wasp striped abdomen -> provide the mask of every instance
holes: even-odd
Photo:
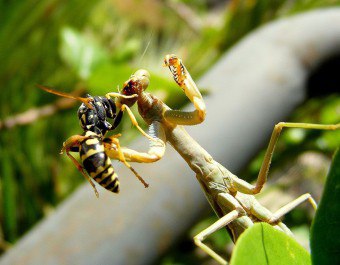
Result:
[[[101,139],[98,135],[91,131],[87,131],[85,134],[88,138],[84,140],[80,144],[79,152],[81,160],[85,169],[90,176],[92,178],[99,184],[106,189],[115,193],[119,193],[119,183],[117,175],[114,171],[113,167],[109,158],[105,153],[104,146]]]

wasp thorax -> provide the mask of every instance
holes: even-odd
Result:
[[[85,104],[81,104],[81,105],[78,110],[78,114],[79,122],[80,125],[84,131],[94,131],[96,126],[97,123],[98,125],[98,116],[96,112],[96,109],[92,109],[88,108]]]
[[[91,104],[92,108],[89,108],[86,104],[81,104],[78,110],[78,116],[80,125],[84,131],[91,131],[100,134],[105,135],[106,132],[113,129],[111,123],[107,120],[108,118],[113,119],[116,117],[116,107],[113,100],[109,99],[105,97],[94,97],[87,95],[88,98],[92,98]]]

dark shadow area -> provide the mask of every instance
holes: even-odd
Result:
[[[340,93],[340,75],[339,71],[340,67],[340,53],[324,61],[317,67],[312,71],[307,80],[307,97],[316,97],[330,95],[328,94]]]

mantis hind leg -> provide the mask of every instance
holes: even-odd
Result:
[[[283,206],[274,213],[268,221],[268,223],[272,223],[276,222],[282,217],[289,212],[294,209],[299,205],[304,202],[307,201],[311,204],[314,210],[318,209],[317,208],[317,205],[315,201],[312,196],[308,193],[307,193],[305,194],[304,194],[294,200]]]
[[[240,218],[242,219],[242,223],[244,227],[248,227],[253,225],[253,223],[246,215],[246,213],[243,208],[235,198],[231,195],[227,193],[219,193],[217,196],[217,204],[223,209],[229,212],[220,218],[215,222],[207,228],[202,231],[194,237],[194,241],[196,245],[213,258],[221,264],[227,264],[227,261],[205,244],[203,242],[207,237],[218,230],[223,228],[237,219]],[[238,233],[242,233],[245,228],[241,228],[242,231],[235,231],[232,229],[230,229],[233,236]]]
[[[285,205],[278,209],[277,211],[273,213],[259,203],[257,200],[253,200],[251,204],[251,208],[250,210],[252,214],[253,215],[258,219],[263,222],[265,222],[278,227],[279,228],[289,236],[293,236],[293,234],[288,227],[287,227],[282,223],[280,219],[286,214],[304,202],[307,201],[311,204],[314,210],[316,210],[317,206],[316,202],[315,201],[309,193],[306,193],[297,198]]]
[[[218,230],[225,227],[225,226],[239,217],[239,214],[237,210],[233,210],[218,220],[207,228],[202,231],[194,237],[194,243],[199,247],[205,252],[221,264],[227,264],[227,261],[224,259],[218,254],[213,250],[205,244],[204,245],[203,241],[205,238],[213,233]]]

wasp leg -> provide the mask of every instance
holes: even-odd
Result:
[[[62,149],[60,153],[63,154],[65,151],[67,155],[75,165],[80,173],[84,176],[86,180],[90,183],[94,191],[97,198],[99,197],[99,194],[94,184],[91,180],[91,179],[85,172],[83,167],[69,152],[73,150],[75,148],[79,147],[80,143],[81,142],[90,137],[79,135],[74,135],[67,139],[63,144],[63,145]]]
[[[325,125],[319,124],[297,123],[289,123],[281,122],[276,124],[273,130],[262,164],[261,168],[259,172],[257,180],[255,185],[250,184],[243,180],[236,177],[232,179],[234,187],[238,191],[248,194],[255,194],[259,193],[262,189],[267,180],[269,170],[271,161],[275,147],[281,132],[283,128],[299,128],[304,129],[327,130],[336,130],[340,129],[340,124],[329,124]]]
[[[104,144],[106,152],[108,155],[110,157],[107,151],[106,144],[110,144],[111,145],[107,148],[110,149],[112,149],[113,145],[116,151],[117,157],[117,159],[120,161],[128,168],[132,171],[137,178],[138,179],[140,180],[145,187],[145,188],[149,187],[149,184],[145,182],[145,181],[136,171],[126,160],[121,148],[118,137],[122,136],[120,135],[122,134],[118,134],[105,138],[104,140]]]
[[[88,175],[84,172],[83,168],[77,160],[67,151],[66,152],[67,156],[71,159],[77,168],[85,178],[91,185],[94,191],[97,198],[99,198],[99,194],[95,186]]]
[[[89,138],[88,136],[78,135],[74,135],[70,137],[63,143],[63,146],[60,152],[60,154],[62,154],[66,151],[76,151],[79,146],[81,142]]]
[[[166,120],[172,123],[182,125],[193,125],[198,124],[204,121],[206,116],[206,109],[204,101],[201,94],[192,78],[180,59],[175,55],[167,55],[164,60],[164,66],[169,67],[175,81],[181,88],[192,103],[194,104],[195,110],[187,112],[178,110],[169,110],[165,111],[164,116]]]
[[[143,163],[152,163],[157,161],[162,158],[165,152],[165,146],[166,138],[164,130],[160,122],[155,121],[151,124],[149,128],[149,132],[154,138],[159,140],[156,142],[150,140],[150,146],[148,152],[141,152],[133,150],[128,148],[122,147],[120,148],[125,160],[125,161]],[[104,138],[104,143],[107,154],[110,158],[122,161],[119,153],[115,144],[106,140],[108,138]]]
[[[127,110],[128,114],[133,125],[146,137],[150,140],[153,141],[158,141],[158,139],[156,139],[147,134],[139,125],[133,113],[129,107],[127,105],[123,104],[118,106],[122,112],[123,111]],[[123,95],[119,93],[112,92],[106,94],[106,97],[114,97],[131,98],[138,97],[138,95],[136,94],[129,96]]]
[[[107,98],[114,97],[127,99],[136,98],[139,96],[137,94],[129,95],[124,95],[120,93],[114,92],[109,92],[111,93],[108,93],[105,95]]]
[[[163,141],[161,141],[157,138],[155,138],[146,133],[139,125],[133,113],[129,107],[127,105],[123,104],[121,107],[121,110],[124,111],[126,109],[130,118],[131,121],[134,126],[146,137],[151,141],[156,142],[157,142],[162,145],[165,145]]]

